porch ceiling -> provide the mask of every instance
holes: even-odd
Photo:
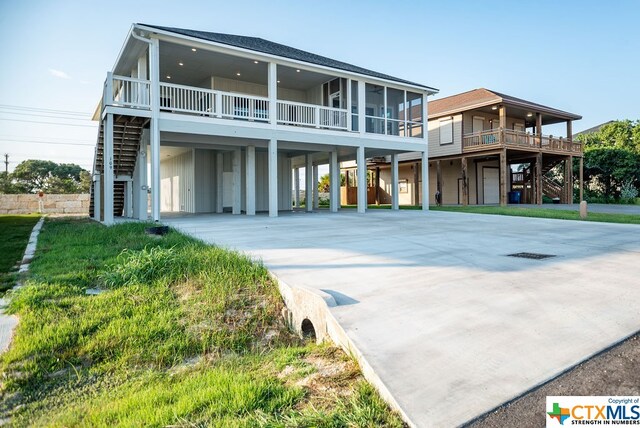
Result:
[[[503,103],[506,107],[506,111],[507,117],[512,118],[519,119],[524,122],[526,127],[531,127],[535,126],[536,119],[535,114],[535,110],[528,109]],[[564,123],[568,120],[548,113],[542,113],[542,126],[560,123]],[[475,109],[474,111],[490,114],[497,115],[498,111],[492,108],[496,105],[494,104]],[[532,114],[532,116],[528,118],[528,114]]]
[[[213,75],[225,78],[263,85],[267,85],[268,70],[267,63],[260,60],[230,55],[217,52],[199,49],[194,52],[191,47],[167,42],[160,42],[160,80],[164,82],[193,86],[206,86],[209,78]],[[297,72],[296,69],[283,66],[279,66],[277,70],[280,87],[301,90],[305,90],[319,85],[331,79],[330,75],[303,70]],[[170,80],[166,76],[171,76]]]

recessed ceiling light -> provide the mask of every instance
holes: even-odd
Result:
[[[280,80],[277,80],[277,83],[280,83]]]
[[[496,110],[499,108],[496,106],[492,106],[492,110]]]
[[[183,66],[184,65],[183,62],[178,62],[179,67],[180,66]]]
[[[237,76],[241,76],[241,73],[239,72],[236,73]]]
[[[194,52],[195,52],[198,50],[195,48],[190,49]]]
[[[169,75],[166,76],[167,79],[171,79],[171,76]]]
[[[297,71],[299,74],[300,70],[301,69],[296,69],[296,73]]]
[[[527,113],[527,117],[532,117],[533,115],[533,113]]]
[[[254,63],[257,64],[260,62],[256,60],[255,61],[254,59]]]

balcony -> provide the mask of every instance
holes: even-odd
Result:
[[[270,98],[207,89],[160,82],[160,111],[202,116],[206,117],[266,123],[270,122]],[[282,125],[299,126],[312,128],[348,131],[347,110],[343,109],[290,101],[278,100],[276,107],[277,123]],[[150,94],[151,85],[150,81],[122,76],[110,75],[105,83],[105,88],[103,105],[147,110],[151,109]]]
[[[569,139],[543,135],[537,135],[524,132],[499,128],[500,129],[487,130],[464,135],[463,138],[463,153],[500,148],[541,150],[547,152],[565,154],[582,154],[582,145]]]

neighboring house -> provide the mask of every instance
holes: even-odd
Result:
[[[147,220],[149,199],[152,220],[159,220],[162,212],[204,213],[229,211],[235,214],[265,211],[275,217],[279,210],[292,210],[292,181],[299,184],[299,167],[306,167],[306,195],[311,194],[317,180],[312,171],[320,164],[329,164],[332,181],[330,196],[332,212],[339,209],[339,162],[356,160],[362,191],[357,199],[358,211],[364,212],[366,207],[366,158],[388,156],[396,163],[401,153],[419,152],[421,160],[427,158],[427,133],[423,132],[427,96],[437,93],[435,89],[258,38],[138,24],[134,24],[105,82],[103,98],[93,118],[101,122],[94,164],[94,178],[91,196],[93,217],[110,225],[117,214]],[[425,161],[422,170],[427,174]]]
[[[584,135],[592,134],[600,131],[600,129],[607,125],[608,125],[615,122],[615,120],[611,120],[606,122],[605,122],[577,133],[572,136],[574,140],[577,140],[579,136]]]
[[[439,189],[443,204],[505,204],[518,201],[522,203],[542,203],[543,195],[567,203],[572,202],[573,177],[571,165],[574,157],[578,158],[582,169],[582,145],[572,140],[572,121],[581,119],[581,116],[482,88],[428,102],[429,190],[430,202],[435,204],[435,194]],[[422,188],[421,159],[415,154],[400,155],[400,203],[410,205],[422,203]],[[370,159],[369,168],[372,172],[370,199],[382,203],[389,203],[389,159]],[[543,126],[566,122],[566,137],[543,135]],[[544,175],[559,164],[562,176],[559,182]],[[580,175],[580,199],[582,199],[582,176]]]

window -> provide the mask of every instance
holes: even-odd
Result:
[[[439,129],[440,145],[453,144],[453,118],[447,118],[445,119],[440,119],[439,125]]]
[[[384,125],[385,109],[384,98],[385,100],[385,88],[379,85],[375,85],[367,83],[365,86],[366,92],[365,96],[366,104],[365,112],[366,118],[366,132],[372,133],[383,134],[385,133]]]

